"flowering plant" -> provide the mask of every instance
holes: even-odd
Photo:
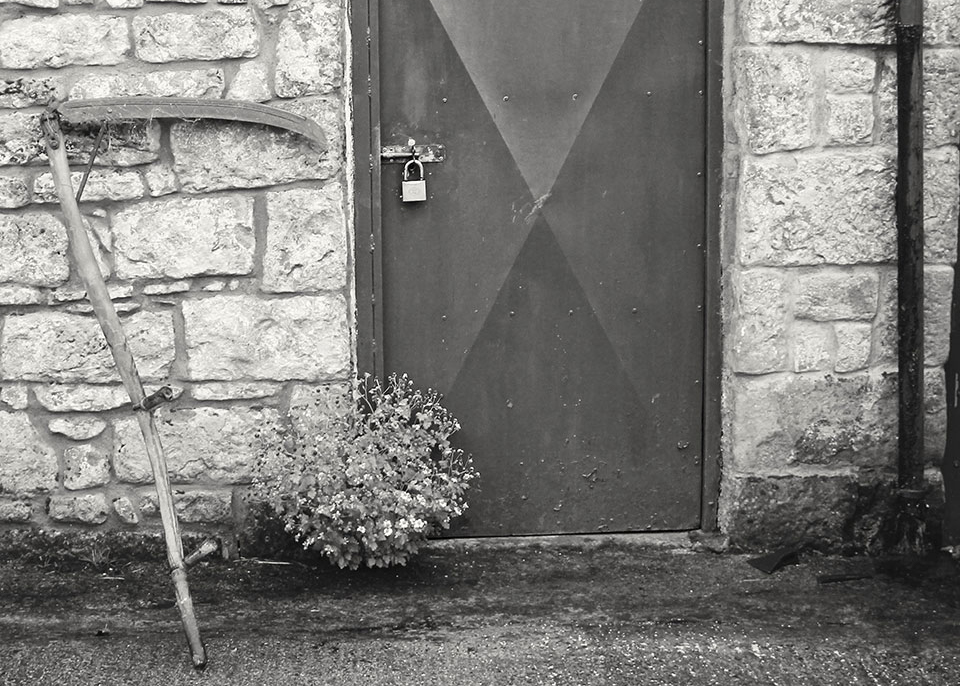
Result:
[[[439,393],[417,390],[407,375],[391,375],[384,384],[369,375],[353,381],[349,390],[316,405],[325,405],[308,422],[288,421],[276,429],[276,440],[262,443],[254,489],[283,521],[285,527],[304,547],[317,549],[328,559],[342,568],[377,567],[406,563],[429,536],[445,528],[466,509],[465,492],[476,473],[468,456],[450,444],[449,437],[461,428],[458,421],[441,405]]]

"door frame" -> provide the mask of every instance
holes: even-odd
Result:
[[[356,349],[358,372],[383,373],[383,316],[382,309],[381,194],[379,56],[379,0],[351,0],[350,5],[351,58],[354,171],[354,257],[356,304]],[[706,100],[705,201],[705,227],[704,356],[703,363],[701,531],[717,531],[721,468],[722,324],[721,317],[721,211],[723,132],[723,72],[722,29],[724,0],[703,0],[706,4],[706,75],[704,87]]]

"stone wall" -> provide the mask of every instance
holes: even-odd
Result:
[[[343,0],[0,0],[0,529],[30,525],[101,530],[158,528],[159,522],[151,474],[137,426],[73,264],[41,142],[37,117],[50,100],[143,95],[239,99],[270,104],[316,120],[329,138],[326,152],[295,135],[253,125],[206,121],[152,121],[110,125],[83,195],[82,212],[148,391],[166,382],[183,390],[178,400],[158,412],[159,429],[167,452],[178,511],[186,527],[230,524],[239,514],[238,491],[249,482],[255,454],[254,431],[314,387],[346,379],[352,368],[352,261],[345,188],[346,16]],[[95,141],[96,127],[70,130],[68,148],[77,184]]]
[[[739,0],[727,3],[726,40],[725,336],[724,450],[721,527],[740,546],[764,547],[801,542],[832,549],[874,544],[896,473],[897,412],[895,171],[896,157],[896,65],[891,26],[883,2],[838,0]],[[945,439],[945,393],[943,367],[948,351],[950,301],[957,247],[960,103],[960,1],[927,0],[925,69],[926,374],[928,475],[936,482]]]

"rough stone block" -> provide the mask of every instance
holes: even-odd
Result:
[[[924,151],[924,245],[925,262],[952,264],[957,261],[957,232],[960,221],[960,155],[955,147]]]
[[[40,435],[31,424],[27,415],[22,413],[0,411],[0,494],[24,494],[49,491],[55,487],[58,469],[57,457],[53,449],[44,443]]]
[[[230,492],[190,491],[176,494],[174,500],[174,507],[179,520],[184,523],[201,523],[205,524],[230,522],[232,515],[232,496]],[[157,516],[159,512],[156,496],[152,494],[147,494],[141,499],[140,508],[142,513],[146,516]]]
[[[68,447],[64,452],[64,467],[63,486],[69,490],[82,490],[107,484],[110,480],[110,467],[107,455],[93,445],[86,444]]]
[[[329,92],[340,87],[342,83],[343,61],[341,53],[342,35],[342,12],[339,0],[294,0],[290,5],[285,18],[279,28],[276,50],[275,87],[279,97],[292,97]]]
[[[341,289],[346,283],[347,245],[342,190],[339,183],[330,183],[323,190],[295,189],[267,194],[268,222],[266,248],[263,260],[262,290],[273,292],[297,292]]]
[[[0,256],[0,282],[14,282],[24,285],[53,287],[65,282],[69,276],[68,243],[65,227],[53,216],[46,214],[30,213],[16,215],[0,213]]]
[[[924,360],[926,366],[939,366],[944,364],[949,353],[950,305],[952,300],[953,270],[950,266],[927,266],[924,270]],[[887,275],[881,288],[879,313],[875,324],[876,336],[874,355],[874,365],[897,367],[897,275],[893,269]]]
[[[751,550],[764,551],[789,546],[809,547],[825,552],[838,552],[844,543],[845,530],[853,519],[857,502],[857,485],[853,476],[746,477],[729,478],[725,481],[721,528],[729,537],[732,545]]]
[[[174,193],[179,190],[179,184],[175,173],[171,167],[164,162],[161,162],[148,166],[144,171],[144,177],[149,194],[153,197],[158,197]]]
[[[870,93],[874,88],[877,70],[877,62],[873,54],[865,54],[850,52],[848,48],[840,51],[830,53],[825,67],[826,85],[829,92],[836,93]]]
[[[215,60],[256,56],[260,49],[260,39],[256,21],[249,8],[220,8],[199,13],[184,13],[172,12],[155,15],[138,15],[132,20],[136,54],[139,59],[153,63],[164,63],[191,60]]]
[[[0,286],[0,305],[20,305],[43,304],[47,301],[46,294],[35,288],[13,284],[4,284]]]
[[[57,77],[33,77],[25,76],[20,78],[10,79],[0,79],[0,108],[20,108],[34,106],[45,106],[56,97],[62,86],[61,79]]]
[[[317,123],[325,135],[328,147],[321,157],[319,164],[319,178],[331,178],[343,167],[346,142],[345,120],[347,116],[342,99],[338,93],[327,95],[305,97],[288,100],[275,100],[268,104],[302,116]]]
[[[265,65],[254,62],[250,62],[240,65],[231,83],[227,93],[228,98],[259,102],[268,101],[272,96],[269,81],[269,74]]]
[[[743,129],[743,138],[752,152],[759,153],[805,148],[814,144],[813,125],[815,87],[812,74],[810,53],[773,48],[749,48],[738,51],[735,58],[736,72],[737,108]]]
[[[217,296],[183,303],[188,360],[188,377],[193,380],[237,380],[242,379],[323,381],[344,376],[350,367],[349,332],[346,303],[341,295],[303,296],[274,300],[261,300],[244,296]]]
[[[164,97],[173,96],[197,98],[218,98],[223,96],[224,88],[224,72],[220,69],[153,71],[146,73],[109,72],[84,75],[70,88],[69,99],[84,99],[113,97],[146,96]]]
[[[792,351],[792,367],[794,372],[830,371],[833,367],[833,361],[837,345],[833,329],[831,325],[802,321],[796,321],[791,328],[790,335]]]
[[[27,409],[29,402],[29,398],[27,388],[24,384],[14,384],[6,382],[2,382],[0,386],[0,402],[5,403],[10,409],[19,410]]]
[[[84,495],[57,495],[51,496],[48,507],[49,516],[56,521],[67,522],[74,522],[88,524],[103,524],[107,519],[109,512],[105,496],[101,494],[88,494]]]
[[[746,373],[764,373],[785,370],[787,361],[786,312],[787,288],[783,272],[761,270],[743,271],[735,280],[737,309],[731,346],[735,357],[735,370]]]
[[[213,198],[178,198],[134,205],[117,213],[113,223],[115,257],[117,274],[121,279],[154,278],[179,278],[223,274],[247,274],[252,271],[255,246],[252,197],[221,196]]]
[[[273,185],[299,180],[327,178],[328,173],[322,166],[322,155],[305,139],[297,134],[280,132],[258,125],[236,123],[184,122],[171,125],[171,143],[175,160],[175,170],[185,192],[198,193],[231,188],[248,188]]]
[[[827,96],[826,100],[828,113],[826,126],[827,144],[832,145],[867,145],[871,143],[874,125],[874,108],[873,95],[845,95],[843,96]]]
[[[30,190],[26,182],[23,178],[15,177],[0,177],[0,209],[14,209],[28,205],[31,201]]]
[[[837,351],[834,371],[842,373],[863,370],[868,366],[871,350],[873,325],[869,323],[839,322],[834,325],[837,347]]]
[[[112,506],[119,519],[126,524],[134,525],[139,523],[140,519],[139,513],[136,507],[128,497],[124,496],[113,499]]]
[[[736,377],[731,385],[732,405],[731,427],[732,439],[725,464],[738,473],[779,473],[798,464],[838,467],[850,465],[874,467],[891,467],[896,460],[896,380],[888,375],[862,373],[843,377],[815,374],[754,377]]]
[[[951,44],[955,45],[960,44],[960,14],[958,10],[956,0],[925,0],[924,5],[925,41],[930,44],[940,45]]]
[[[108,7],[119,9],[130,9],[143,7],[144,3],[144,0],[105,0]]]
[[[0,165],[21,165],[38,160],[43,153],[42,134],[40,128],[38,115],[19,112],[15,112],[8,114],[0,114]]]
[[[50,420],[48,427],[51,433],[62,435],[73,440],[80,441],[85,441],[94,438],[102,433],[106,428],[106,422],[96,417],[72,417],[68,418],[57,418]]]
[[[83,411],[92,412],[116,409],[130,404],[130,400],[122,386],[109,386],[78,384],[47,384],[34,386],[33,390],[39,404],[47,410],[53,412],[68,412]],[[148,393],[156,389],[148,389]]]
[[[120,17],[83,14],[65,14],[50,16],[30,15],[4,22],[0,27],[0,66],[9,69],[35,69],[45,67],[57,68],[69,65],[114,65],[123,61],[130,45],[126,20]]]
[[[740,3],[740,23],[746,41],[752,43],[789,43],[880,44],[892,42],[892,32],[883,3],[876,0],[797,0],[785,3],[781,0],[745,0]]]
[[[113,169],[93,169],[89,176],[82,197],[82,201],[91,202],[108,200],[113,201],[135,200],[143,197],[145,190],[144,180],[138,172]],[[34,181],[34,203],[59,203],[52,173],[44,173],[37,176]],[[71,172],[71,183],[74,189],[78,189],[85,172]]]
[[[95,318],[54,312],[41,311],[7,317],[0,338],[0,373],[5,378],[32,381],[85,382],[101,383],[116,382],[119,378],[115,371],[113,359]],[[169,313],[140,312],[124,319],[123,323],[133,356],[137,361],[141,376],[146,379],[164,378],[174,357],[174,339],[172,318]]]
[[[960,49],[927,49],[924,54],[924,87],[925,145],[931,147],[942,145],[956,145],[960,134],[960,76]]]
[[[165,451],[171,478],[174,482],[188,483],[201,478],[224,483],[247,483],[252,479],[254,466],[257,456],[257,446],[254,436],[263,424],[277,422],[277,411],[230,408],[197,408],[169,412],[158,418],[157,425]],[[123,482],[140,484],[153,483],[153,476],[138,425],[134,419],[122,419],[115,423],[114,469],[118,479]]]
[[[21,523],[30,521],[32,514],[32,506],[29,501],[17,500],[0,500],[0,522],[7,523]]]
[[[744,265],[798,265],[875,263],[891,261],[896,254],[893,205],[895,173],[893,159],[887,154],[870,150],[862,152],[835,152],[826,154],[767,157],[743,160],[738,201],[740,226],[739,253]]]
[[[795,317],[820,321],[845,320],[872,320],[878,311],[879,275],[876,271],[817,270],[801,272],[797,278],[798,289],[794,309]]]
[[[228,400],[266,398],[278,395],[282,388],[281,384],[269,382],[239,382],[213,382],[195,385],[191,390],[191,395],[198,400]]]
[[[924,449],[926,461],[929,465],[939,467],[945,455],[947,426],[947,405],[945,372],[942,367],[924,369],[925,416],[924,421]]]

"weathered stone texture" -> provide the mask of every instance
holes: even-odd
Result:
[[[40,405],[51,412],[63,412],[86,411],[92,412],[109,410],[130,405],[130,400],[122,386],[109,386],[78,384],[47,384],[35,386],[33,390]],[[157,389],[147,389],[148,393]]]
[[[247,188],[272,185],[299,180],[325,178],[328,174],[321,165],[321,155],[302,137],[296,134],[279,132],[262,126],[247,124],[198,122],[194,123],[176,123],[171,128],[171,143],[175,160],[175,170],[185,191],[196,193],[229,188]]]
[[[800,42],[815,43],[859,44],[889,43],[892,38],[892,31],[883,3],[876,0],[797,0],[785,3],[781,0],[743,0],[740,4],[740,22],[746,42],[795,43]]]
[[[296,292],[341,289],[346,283],[347,246],[345,221],[342,208],[343,200],[340,184],[332,183],[322,190],[295,189],[267,194],[268,220],[266,250],[263,260],[262,289],[273,292]]]
[[[827,60],[825,67],[826,86],[828,91],[834,93],[867,93],[873,91],[877,70],[877,62],[872,54],[862,54],[844,50],[831,53]]]
[[[925,0],[924,7],[925,39],[927,43],[940,45],[947,44],[960,45],[960,12],[958,12],[956,0]]]
[[[222,69],[155,71],[145,73],[132,73],[114,72],[90,74],[80,78],[70,89],[70,99],[82,99],[136,96],[154,96],[159,97],[174,96],[198,98],[221,98],[224,91],[224,73]]]
[[[272,96],[270,88],[268,71],[265,65],[253,62],[240,65],[231,83],[227,93],[228,98],[259,102],[268,101]]]
[[[176,494],[174,498],[174,506],[179,520],[184,523],[225,523],[230,521],[232,516],[232,496],[229,492],[209,491],[189,491]],[[147,516],[158,516],[159,510],[156,495],[150,493],[143,496],[140,503],[141,513]]]
[[[796,317],[818,321],[845,320],[871,320],[877,314],[879,289],[879,274],[875,271],[852,271],[818,270],[800,273],[797,278],[798,288],[794,311]]]
[[[838,322],[834,327],[837,344],[835,371],[840,373],[858,371],[864,369],[868,366],[871,351],[873,326],[869,323]]]
[[[74,522],[88,524],[102,524],[108,519],[109,511],[105,496],[101,494],[85,494],[87,495],[68,496],[56,495],[51,497],[48,508],[48,513],[53,520],[64,522]]]
[[[950,305],[952,300],[953,268],[945,266],[927,266],[924,270],[924,359],[927,366],[938,366],[944,364],[949,353]],[[877,337],[874,355],[874,364],[897,367],[897,276],[895,270],[891,270],[887,275],[881,288],[879,312],[876,323]]]
[[[833,367],[833,359],[836,347],[836,340],[832,326],[813,322],[799,321],[792,325],[790,335],[792,346],[793,372],[830,371]]]
[[[0,114],[0,165],[21,165],[37,160],[42,153],[43,147],[38,115],[18,112],[7,114]]]
[[[810,547],[827,552],[837,552],[844,543],[845,530],[854,517],[857,499],[857,484],[853,477],[844,475],[765,478],[751,477],[728,479],[723,487],[727,494],[724,500],[725,506],[721,514],[721,526],[733,545],[749,549],[768,550],[788,546]]]
[[[95,169],[89,174],[82,197],[82,201],[89,202],[108,200],[115,201],[134,200],[143,197],[145,190],[144,180],[138,172],[113,169]],[[52,173],[44,173],[37,176],[34,182],[34,203],[59,203]],[[85,172],[76,171],[70,174],[72,187],[78,189]]]
[[[232,408],[197,408],[166,413],[158,419],[157,424],[165,451],[171,478],[174,482],[188,483],[200,478],[226,483],[246,483],[252,479],[257,448],[254,435],[262,424],[276,421],[278,415],[272,410],[255,410]],[[134,419],[123,419],[115,423],[115,448],[114,467],[119,481],[138,484],[153,483],[153,476],[138,425]]]
[[[17,410],[27,409],[29,400],[28,392],[26,386],[22,384],[12,384],[4,381],[0,387],[0,402],[5,403],[9,408]]]
[[[51,433],[63,435],[73,440],[82,441],[91,439],[101,434],[106,428],[106,422],[100,419],[93,417],[74,417],[70,418],[57,418],[50,420],[48,427]]]
[[[303,296],[274,300],[262,300],[241,296],[219,296],[183,303],[189,378],[195,380],[234,380],[245,379],[321,381],[345,375],[350,365],[349,330],[346,318],[346,303],[341,295]]]
[[[248,197],[230,196],[211,198],[180,198],[134,205],[117,213],[113,223],[115,257],[117,274],[121,279],[152,278],[178,278],[223,274],[248,274],[252,270],[255,245],[253,221],[253,199]]]
[[[265,398],[277,395],[282,387],[280,383],[264,382],[241,382],[213,382],[194,385],[191,390],[191,395],[198,400],[221,400]]]
[[[765,373],[786,369],[788,350],[786,331],[787,322],[786,313],[787,288],[784,274],[774,271],[758,270],[742,272],[735,281],[737,308],[731,348],[734,354],[736,371],[748,373]]]
[[[54,99],[61,88],[61,79],[53,77],[22,77],[14,79],[0,79],[0,107],[7,108],[20,108],[38,105],[44,106]]]
[[[2,284],[0,287],[0,305],[15,305],[44,304],[47,300],[46,295],[38,289],[14,284]]]
[[[260,49],[260,38],[255,19],[249,8],[220,8],[196,14],[174,13],[136,16],[133,21],[136,54],[138,58],[147,62],[160,63],[190,60],[214,60],[256,56]]]
[[[814,143],[813,123],[815,90],[809,53],[765,48],[751,48],[738,51],[736,61],[736,83],[739,120],[747,146],[756,154],[809,147]]]
[[[16,500],[0,500],[0,522],[7,523],[21,523],[28,522],[32,516],[32,507],[30,501]]]
[[[321,156],[319,162],[319,178],[331,178],[343,167],[346,136],[345,126],[346,114],[341,97],[337,94],[304,97],[287,100],[274,100],[268,104],[304,117],[317,123],[326,136],[327,148]]]
[[[747,265],[798,265],[875,263],[891,261],[896,254],[893,205],[895,175],[893,161],[887,153],[871,151],[841,152],[813,155],[782,156],[743,160],[738,200],[740,232],[739,251],[741,261]]]
[[[153,162],[159,159],[161,126],[158,121],[139,121],[112,123],[107,130],[96,158],[97,164],[104,167],[118,166],[128,167]],[[99,129],[97,125],[88,125],[68,126],[64,125],[68,157],[72,164],[85,166],[89,161]]]
[[[827,103],[828,116],[826,125],[827,143],[833,145],[866,145],[871,143],[874,125],[874,106],[873,97],[869,95],[847,95],[845,96],[827,96]]]
[[[925,145],[931,147],[939,145],[956,145],[960,131],[960,73],[960,50],[952,49],[931,49],[924,52],[924,87]]]
[[[725,465],[736,472],[753,474],[780,473],[795,465],[892,467],[896,458],[896,381],[889,376],[863,373],[858,375],[839,377],[815,374],[734,378],[730,388],[732,399],[732,441]]]
[[[0,209],[15,209],[29,204],[31,200],[30,191],[25,180],[17,177],[0,177]]]
[[[112,357],[95,318],[54,312],[31,312],[23,315],[7,317],[0,338],[0,373],[5,378],[32,381],[90,382],[96,383],[114,382],[118,379]],[[133,356],[137,361],[141,376],[147,379],[164,377],[174,357],[174,340],[172,318],[169,313],[140,312],[124,319],[123,323]]]
[[[953,264],[957,258],[957,232],[960,221],[960,157],[956,147],[924,151],[924,253],[926,262]]]
[[[53,215],[31,213],[16,215],[0,214],[0,256],[0,282],[16,282],[20,284],[53,287],[65,282],[69,275],[69,266],[67,257],[68,245],[66,229]]]
[[[56,485],[58,466],[56,454],[53,449],[45,444],[39,434],[31,424],[26,414],[0,411],[0,494],[25,494],[52,490]]]
[[[280,26],[277,42],[275,78],[277,94],[281,97],[292,97],[329,92],[341,86],[343,71],[343,59],[341,54],[342,36],[342,12],[339,0],[294,0],[290,5],[285,18]]]
[[[32,69],[44,67],[58,68],[69,65],[114,65],[123,61],[130,45],[126,21],[121,17],[77,14],[65,14],[52,16],[39,16],[31,15],[7,21],[0,25],[0,66],[10,69]]]
[[[124,496],[113,499],[112,506],[120,521],[126,524],[134,525],[139,523],[140,519],[139,513],[136,507],[128,497]]]
[[[110,465],[106,454],[94,445],[86,444],[68,447],[64,452],[64,465],[63,486],[69,490],[81,490],[104,485],[110,482]]]

